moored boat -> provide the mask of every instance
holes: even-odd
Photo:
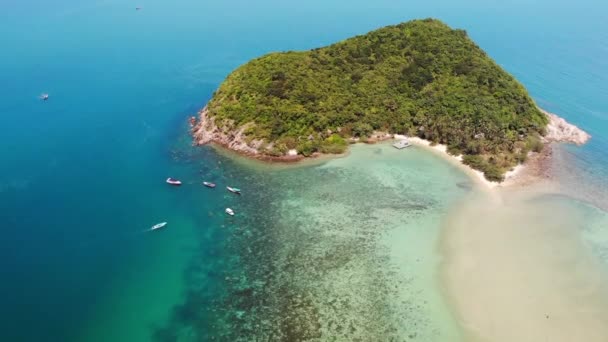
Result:
[[[206,182],[203,182],[203,185],[210,188],[215,188],[216,186],[216,184],[214,183],[208,182],[204,181]]]
[[[403,140],[398,140],[397,142],[393,144],[393,148],[394,147],[398,149],[403,149],[411,146],[411,145],[407,139],[401,139]]]
[[[182,184],[182,182],[176,179],[174,179],[170,177],[168,179],[167,177],[166,183],[173,185],[174,185],[178,186]]]
[[[240,189],[227,186],[227,190],[233,193],[241,195],[239,194],[241,194],[241,190]]]
[[[228,215],[233,216],[235,215],[234,211],[230,208],[226,208],[225,211]]]
[[[167,224],[167,222],[163,222],[159,223],[151,227],[150,230],[155,230],[165,227]]]

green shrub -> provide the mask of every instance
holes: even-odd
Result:
[[[344,153],[347,149],[347,145],[331,144],[322,144],[320,147],[320,152],[328,154],[339,154]]]
[[[522,151],[516,155],[516,159],[518,164],[522,164],[526,161],[528,156],[527,157],[527,152],[523,151]]]
[[[330,154],[338,154],[343,153],[346,151],[348,144],[346,140],[337,134],[333,134],[327,138],[320,144],[319,149],[320,152]]]
[[[486,165],[487,164],[486,162],[481,156],[477,155],[464,155],[463,158],[462,162],[467,165],[471,166],[473,168],[478,170],[482,170]]]
[[[369,137],[373,132],[373,128],[370,124],[358,122],[353,125],[352,130],[353,136],[358,137]]]
[[[283,137],[277,141],[277,144],[283,144],[288,149],[292,149],[296,148],[298,144],[297,140],[293,137]]]
[[[488,164],[483,171],[484,173],[485,178],[491,181],[500,182],[504,181],[504,174],[503,170],[494,165]]]
[[[463,163],[470,166],[474,169],[481,171],[484,173],[485,178],[491,181],[502,182],[504,179],[504,170],[499,167],[496,163],[496,161],[494,158],[492,163],[485,160],[482,156],[478,155],[463,155]]]
[[[318,144],[313,141],[305,141],[297,146],[297,151],[306,157],[311,156],[311,155],[319,150]]]
[[[341,145],[345,146],[347,145],[347,141],[344,138],[337,134],[333,134],[327,138],[326,141],[326,142],[330,144]]]
[[[542,151],[544,147],[544,145],[541,140],[537,135],[531,135],[527,137],[526,142],[528,149],[537,153]]]
[[[459,146],[457,145],[448,145],[447,147],[447,151],[449,154],[457,156],[463,154],[463,152]]]

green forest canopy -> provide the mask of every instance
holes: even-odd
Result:
[[[469,38],[464,30],[454,30],[438,20],[423,19],[386,27],[321,48],[299,52],[272,53],[250,61],[230,74],[215,93],[208,105],[209,112],[219,124],[234,127],[252,124],[246,132],[249,139],[262,139],[270,144],[263,152],[272,155],[281,155],[293,147],[306,156],[314,152],[339,153],[346,148],[345,138],[356,137],[366,139],[374,130],[416,136],[447,145],[451,153],[464,155],[464,162],[484,172],[489,180],[502,180],[504,172],[524,159],[530,150],[543,148],[540,139],[548,120],[538,109],[523,86],[499,66]]]

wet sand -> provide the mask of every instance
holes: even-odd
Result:
[[[485,193],[472,196],[451,211],[444,223],[442,240],[439,246],[444,258],[441,270],[443,283],[448,297],[469,341],[608,341],[608,279],[604,267],[582,238],[581,231],[586,221],[581,212],[564,200],[534,195],[533,191],[508,191],[494,190],[492,195]]]

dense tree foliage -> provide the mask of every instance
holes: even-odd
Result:
[[[253,60],[237,69],[223,82],[209,103],[209,111],[218,123],[230,123],[236,127],[249,123],[255,123],[247,132],[250,137],[274,143],[267,153],[278,154],[293,146],[305,155],[315,151],[338,152],[345,148],[335,148],[331,139],[337,140],[333,133],[338,132],[343,138],[368,136],[374,131],[415,135],[448,146],[451,153],[464,154],[469,165],[485,172],[489,179],[500,180],[505,170],[524,160],[528,150],[537,147],[547,121],[521,85],[493,61],[461,30],[453,30],[438,20],[424,19],[387,27],[325,47],[302,52],[272,53]]]

